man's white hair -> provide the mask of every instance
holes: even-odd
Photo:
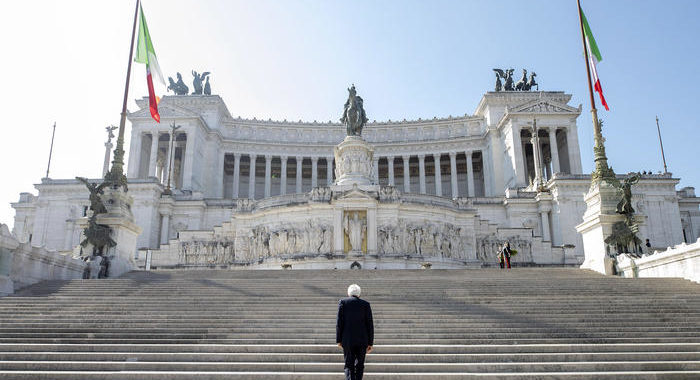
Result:
[[[359,297],[361,293],[361,289],[359,285],[355,284],[353,284],[349,286],[347,292],[350,297],[354,296]]]

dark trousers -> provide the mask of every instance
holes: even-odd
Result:
[[[345,362],[345,380],[362,380],[363,375],[365,358],[367,347],[365,346],[359,346],[347,347],[343,347]]]
[[[505,256],[505,259],[507,264],[507,268],[511,268],[510,257],[511,256]]]

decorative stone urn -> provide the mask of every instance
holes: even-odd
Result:
[[[372,186],[373,158],[374,148],[359,136],[347,136],[340,144],[335,147],[334,151],[336,166],[335,173],[336,179],[335,186],[343,188],[351,188],[356,185],[361,188]]]

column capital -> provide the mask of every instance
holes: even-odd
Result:
[[[233,153],[235,159],[238,160],[240,159],[241,155],[241,153]]]
[[[253,153],[249,153],[248,156],[252,159],[250,160],[255,159],[257,158],[257,154]]]
[[[394,157],[393,155],[387,155],[386,157],[387,161],[392,161],[393,163]]]
[[[455,152],[450,152],[448,153],[451,159],[457,158],[456,157],[457,153]]]
[[[272,155],[265,155],[265,158],[266,162],[271,162],[272,158]]]
[[[319,162],[318,161],[319,157],[311,157],[312,164],[313,163]]]
[[[303,156],[295,156],[295,160],[298,162],[302,161],[303,160]]]
[[[402,159],[405,161],[409,161],[411,156],[409,155],[402,155]]]
[[[442,155],[442,153],[435,153],[431,155],[433,156],[435,160],[439,160]]]
[[[424,154],[419,154],[418,156],[417,154],[419,161],[424,161],[426,155]]]
[[[279,157],[281,158],[280,159],[281,161],[286,163],[287,159],[288,161],[288,156],[284,155],[283,155]]]

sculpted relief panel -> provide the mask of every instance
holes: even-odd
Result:
[[[510,243],[512,249],[517,250],[518,254],[511,256],[511,262],[533,262],[531,246],[531,241],[516,237],[500,239],[495,236],[483,236],[477,238],[477,258],[483,262],[497,262],[498,260],[497,256],[506,241]]]
[[[236,258],[240,261],[249,262],[260,262],[266,259],[298,254],[314,255],[332,253],[332,227],[315,221],[309,221],[303,226],[281,225],[277,227],[260,226],[256,227],[243,239],[237,239],[246,241],[240,243]]]
[[[181,264],[188,265],[200,265],[204,266],[211,265],[226,265],[234,262],[234,245],[232,241],[226,240],[219,240],[217,241],[183,241],[179,243],[178,252]]]
[[[383,225],[378,228],[378,250],[380,255],[401,255],[434,256],[458,260],[474,259],[473,249],[468,231],[461,227],[457,227],[448,223],[432,223],[428,222],[416,223],[408,223],[400,218],[397,225]]]

